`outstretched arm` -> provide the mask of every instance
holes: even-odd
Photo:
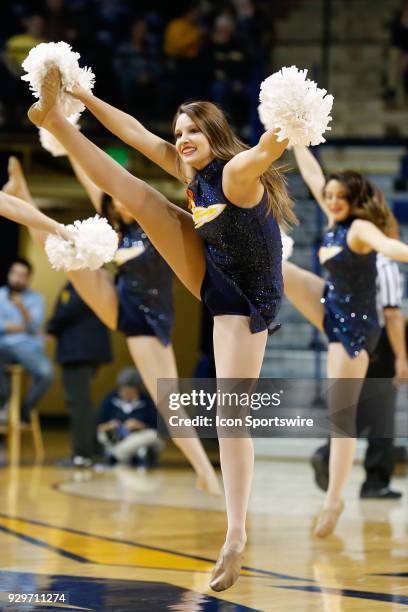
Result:
[[[80,100],[97,119],[110,131],[127,144],[137,150],[162,168],[171,175],[180,178],[177,172],[176,165],[177,154],[175,146],[147,130],[142,124],[130,115],[120,110],[98,98],[91,93],[80,87],[76,87],[73,91],[73,95]]]
[[[65,232],[62,225],[61,225],[32,206],[20,199],[0,191],[0,215],[1,215],[11,220],[31,228],[49,233],[59,233],[63,236]]]
[[[294,149],[295,158],[298,165],[299,170],[304,181],[310,190],[313,196],[327,216],[331,219],[331,216],[324,201],[323,192],[325,184],[325,177],[321,167],[317,159],[306,146],[295,146]]]
[[[287,145],[288,141],[278,142],[275,132],[273,130],[269,130],[262,135],[257,145],[236,155],[225,165],[223,173],[223,189],[226,197],[234,203],[245,206],[245,202],[250,202],[254,199],[257,200],[256,193],[260,186],[260,178],[265,171],[269,168],[271,164],[281,156]]]
[[[367,252],[367,249],[373,250],[383,254],[391,259],[408,263],[408,245],[399,240],[393,239],[388,237],[370,221],[358,219],[353,222],[349,231],[348,240],[350,248],[357,252]]]
[[[99,213],[101,212],[101,208],[103,193],[101,189],[93,182],[83,170],[79,163],[75,159],[70,156],[68,156],[72,167],[77,178],[85,190],[95,209]]]

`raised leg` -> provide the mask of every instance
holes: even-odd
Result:
[[[151,241],[182,282],[197,298],[200,294],[200,290],[205,271],[205,263],[203,243],[195,231],[191,215],[172,204],[162,195],[143,181],[133,176],[110,157],[90,141],[64,118],[56,104],[60,83],[59,74],[56,69],[51,69],[45,78],[43,84],[41,100],[29,110],[29,118],[38,125],[42,125],[60,141],[68,153],[82,168],[87,175],[103,192],[107,193],[122,203],[143,228]]]
[[[319,330],[323,331],[324,308],[321,299],[323,295],[324,287],[324,280],[311,272],[303,269],[291,262],[284,261],[282,266],[285,296],[303,316]]]

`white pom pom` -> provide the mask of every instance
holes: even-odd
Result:
[[[94,85],[94,73],[88,68],[80,68],[78,61],[80,55],[72,50],[71,46],[64,42],[52,43],[41,43],[31,49],[28,55],[22,64],[23,69],[28,73],[20,78],[29,82],[31,91],[36,98],[40,97],[41,84],[49,68],[53,66],[57,66],[61,74],[62,90],[59,95],[59,99],[64,116],[68,117],[76,113],[81,113],[85,107],[80,101],[71,96],[67,92],[71,91],[74,85],[78,85],[90,91]]]
[[[116,233],[105,218],[101,218],[97,215],[82,221],[75,221],[73,225],[68,225],[67,228],[73,235],[73,241],[66,241],[62,237],[55,235],[49,235],[44,246],[52,268],[57,269],[74,270],[86,268],[93,270],[97,269],[106,263],[112,260],[117,249],[118,243],[118,237]]]
[[[112,260],[117,249],[118,245],[118,238],[117,234],[109,224],[106,218],[102,218],[95,214],[95,217],[89,218],[83,221],[76,221],[74,225],[77,231],[77,235],[75,238],[75,245],[78,259],[83,262],[85,266],[91,269],[95,269]]]
[[[282,247],[282,257],[283,261],[284,261],[288,260],[291,256],[293,252],[294,240],[289,236],[281,229],[280,228],[281,233]]]
[[[39,127],[39,139],[42,147],[50,153],[55,157],[59,157],[64,156],[67,154],[65,149],[61,143],[49,132],[45,128]],[[78,129],[80,129],[78,122],[80,116],[79,112],[67,118],[69,119],[67,120],[74,125]]]
[[[318,88],[316,83],[306,78],[308,70],[299,70],[294,66],[284,67],[278,72],[273,74],[263,81],[260,92],[260,105],[258,109],[260,119],[266,130],[276,129],[279,142],[287,138],[290,146],[303,145],[316,145],[326,141],[323,136],[325,131],[331,129],[328,125],[332,118],[330,114],[333,103],[333,96],[327,94],[326,90]]]
[[[71,270],[78,269],[76,258],[74,243],[70,241],[66,241],[61,237],[55,234],[49,234],[45,243],[45,250],[50,263],[53,269],[60,270],[58,269]]]

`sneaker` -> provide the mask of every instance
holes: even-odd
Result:
[[[93,465],[93,461],[91,458],[78,455],[73,455],[75,456],[65,458],[56,462],[56,467],[67,468],[91,468]]]
[[[315,481],[316,485],[323,491],[327,491],[328,487],[329,479],[329,463],[327,458],[317,451],[314,454],[311,459],[311,464],[314,471]]]
[[[391,490],[388,486],[380,487],[374,487],[368,488],[363,485],[360,492],[360,498],[365,499],[375,499],[396,500],[402,498],[402,493],[398,491]]]

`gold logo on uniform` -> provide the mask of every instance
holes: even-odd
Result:
[[[206,207],[193,207],[192,214],[195,226],[196,229],[211,221],[220,215],[226,207],[226,204],[216,204]]]
[[[193,219],[196,229],[202,226],[206,223],[213,220],[221,214],[227,205],[225,204],[217,204],[211,205],[207,207],[200,207],[195,205],[194,198],[194,192],[190,189],[186,190],[188,201],[188,207],[192,212]]]

